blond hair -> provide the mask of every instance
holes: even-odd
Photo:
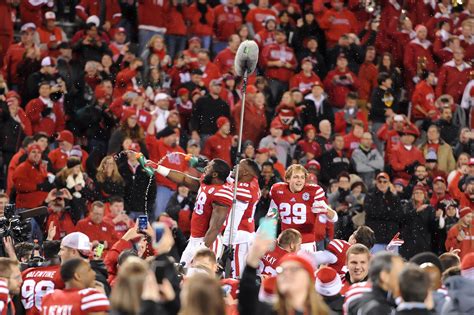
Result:
[[[308,172],[304,166],[300,164],[294,164],[290,166],[289,166],[286,171],[285,174],[285,180],[289,180],[292,176],[295,171],[300,171],[304,173],[306,179]]]
[[[96,178],[98,182],[103,183],[107,178],[108,177],[106,173],[105,166],[105,165],[108,160],[112,160],[114,163],[113,169],[111,177],[113,182],[121,183],[125,182],[124,181],[118,170],[118,167],[113,157],[111,156],[107,156],[102,159],[102,160],[97,170]]]
[[[203,273],[197,273],[184,281],[184,286],[187,290],[186,300],[181,302],[183,304],[179,315],[225,315],[225,306],[223,294],[221,286],[219,282],[216,278]]]
[[[140,309],[143,286],[148,270],[148,264],[143,260],[137,257],[128,257],[124,263],[120,266],[117,278],[111,293],[110,300],[112,309],[129,314],[138,314]]]
[[[304,314],[311,315],[329,315],[329,309],[320,295],[316,292],[313,281],[308,281],[307,296],[305,303],[305,310]],[[274,308],[278,315],[287,315],[294,314],[294,311],[291,306],[287,298],[279,291],[277,293],[277,301],[274,306]]]

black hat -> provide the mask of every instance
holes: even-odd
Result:
[[[156,134],[156,138],[158,139],[162,138],[167,137],[175,133],[175,130],[172,128],[168,126],[166,127]]]
[[[438,256],[431,252],[424,252],[417,254],[411,258],[409,262],[417,264],[417,265],[421,265],[425,263],[430,263],[434,265],[441,271],[443,270],[442,266],[441,261]]]
[[[81,160],[79,158],[75,157],[71,157],[69,158],[68,158],[67,162],[67,166],[68,168],[72,168],[76,166],[81,164]]]
[[[194,69],[190,71],[190,74],[193,75],[203,75],[203,71],[199,69]]]

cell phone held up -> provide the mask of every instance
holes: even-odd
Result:
[[[146,230],[148,226],[148,217],[145,215],[140,215],[138,218],[138,232],[142,232],[146,231]]]

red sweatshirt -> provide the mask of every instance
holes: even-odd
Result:
[[[416,85],[415,90],[412,96],[412,102],[411,113],[412,121],[427,118],[423,113],[419,111],[416,107],[419,106],[425,111],[428,112],[431,110],[438,110],[434,104],[435,97],[433,87],[423,80]]]
[[[81,0],[79,4],[75,8],[77,16],[85,22],[87,18],[93,15],[100,17],[101,1],[97,0]],[[106,22],[110,22],[112,26],[116,25],[120,20],[122,15],[120,7],[119,2],[115,0],[104,0],[105,14],[105,21],[101,21],[101,25]]]
[[[270,16],[273,16],[277,20],[277,16],[275,11],[269,8],[262,8],[256,7],[248,11],[246,18],[246,22],[252,24],[255,33],[257,33],[263,29],[264,29],[264,25],[263,24],[266,18]]]
[[[151,160],[157,162],[161,160],[165,155],[173,152],[177,152],[184,153],[184,150],[179,146],[173,147],[169,146],[164,143],[163,139],[158,139],[153,135],[147,135],[145,140],[146,144]],[[187,168],[187,163],[182,155],[170,155],[160,164],[171,169],[184,172]],[[167,187],[173,190],[177,190],[177,185],[173,182],[166,178],[158,174],[157,173],[156,178],[157,184],[163,186]]]
[[[91,242],[96,241],[106,241],[109,249],[113,246],[118,239],[113,226],[103,221],[99,224],[95,224],[89,216],[79,221],[76,226],[76,231],[79,231],[85,234],[89,237]]]
[[[3,62],[3,66],[2,73],[6,82],[10,84],[19,84],[22,79],[18,77],[17,69],[18,65],[23,59],[24,55],[26,51],[25,46],[21,43],[17,43],[8,47]]]
[[[54,102],[51,112],[47,117],[43,117],[42,112],[47,108],[46,102],[41,98],[35,98],[28,103],[26,107],[26,113],[32,125],[33,133],[42,132],[50,136],[65,129],[65,119],[62,107],[58,102]]]
[[[48,218],[46,223],[45,230],[48,230],[51,223],[54,223],[55,228],[56,232],[55,236],[52,240],[59,240],[68,234],[77,231],[69,212],[65,210],[58,213],[48,208]]]
[[[347,95],[350,91],[356,91],[359,86],[359,82],[357,76],[347,68],[343,72],[337,68],[328,73],[324,81],[324,85],[329,97],[331,104],[335,107],[339,108],[343,108],[345,104],[345,99]],[[339,82],[334,78],[337,76],[348,75],[349,73],[352,77],[352,84],[347,79]]]
[[[225,5],[221,4],[214,8],[215,22],[216,24],[215,33],[219,41],[227,41],[229,37],[233,34],[237,33],[238,28],[242,25],[243,20],[242,15],[238,7],[229,7]]]
[[[371,62],[365,62],[360,66],[358,75],[359,83],[358,93],[360,99],[367,101],[370,99],[373,88],[374,90],[378,86],[377,82],[378,70],[376,66]]]
[[[438,75],[438,83],[435,90],[436,94],[436,98],[443,94],[448,94],[452,96],[455,103],[459,104],[462,98],[463,93],[466,86],[470,79],[470,75],[472,68],[469,64],[463,62],[460,66],[456,66],[454,60],[451,60],[443,65],[440,69]]]
[[[306,76],[303,71],[301,71],[291,77],[289,85],[290,90],[294,88],[298,88],[303,94],[306,94],[310,92],[312,87],[312,82],[313,84],[316,80],[317,81],[321,82],[321,80],[318,75],[317,75],[313,72],[312,71],[310,76]]]
[[[141,29],[159,32],[164,32],[166,29],[167,16],[170,10],[170,6],[171,2],[163,0],[138,0],[138,19],[139,29]]]
[[[15,170],[12,177],[13,183],[16,190],[16,208],[32,208],[41,206],[47,196],[48,192],[43,192],[38,189],[37,185],[44,183],[47,179],[47,170],[45,165],[41,163],[35,166],[28,160],[20,164]]]
[[[114,98],[120,97],[128,91],[132,89],[133,89],[133,84],[132,79],[137,75],[137,71],[130,68],[125,68],[118,73],[116,78],[116,82],[113,95]]]
[[[203,149],[202,154],[210,160],[215,158],[219,158],[223,160],[228,163],[231,167],[233,165],[231,157],[232,139],[232,135],[228,135],[227,137],[223,137],[218,131],[214,135],[209,137],[206,142]]]
[[[215,19],[215,15],[213,9],[208,4],[207,11],[205,15],[206,23],[202,24],[200,20],[201,18],[201,14],[197,8],[196,2],[191,5],[184,10],[186,20],[191,22],[190,29],[190,34],[198,36],[212,36],[214,33],[214,27],[213,29]]]
[[[327,42],[329,47],[333,47],[338,41],[341,36],[348,33],[358,33],[358,23],[356,18],[354,14],[347,9],[343,9],[339,11],[331,9],[326,11],[319,21],[319,23],[322,29],[325,30]]]
[[[271,45],[266,46],[262,54],[262,63],[265,68],[265,75],[269,78],[278,80],[284,82],[288,82],[293,74],[297,64],[296,58],[293,49],[289,47],[284,44],[280,45],[275,43]],[[292,68],[268,66],[268,61],[278,61],[278,60],[292,64]]]
[[[214,64],[216,65],[219,70],[220,73],[223,74],[230,72],[234,65],[234,62],[236,53],[231,51],[229,48],[225,48],[225,49],[218,53],[214,60]]]
[[[422,152],[416,147],[412,146],[411,150],[407,150],[404,145],[400,142],[397,146],[393,148],[392,155],[390,153],[389,164],[392,168],[394,172],[394,178],[403,178],[409,180],[412,176],[405,171],[405,167],[417,161],[421,164],[425,164],[425,159]]]

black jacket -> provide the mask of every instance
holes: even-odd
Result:
[[[103,261],[101,260],[90,260],[90,264],[92,269],[95,271],[96,275],[96,280],[104,285],[104,288],[107,296],[109,296],[111,292],[111,288],[107,280],[108,276],[108,273],[105,265]]]
[[[196,131],[201,134],[205,134],[212,135],[217,132],[217,128],[216,121],[220,116],[224,116],[230,119],[230,109],[228,104],[220,98],[216,99],[208,95],[202,97],[197,100],[193,110],[190,123],[191,123],[191,130]]]
[[[23,140],[25,136],[24,132],[20,124],[11,117],[7,104],[4,102],[0,102],[0,150],[4,152],[11,153],[11,156],[18,151],[21,146]]]
[[[109,142],[108,141],[111,135],[111,131],[116,124],[115,120],[112,114],[107,109],[107,107],[101,107],[96,105],[85,107],[77,111],[77,125],[81,127],[85,134],[88,139],[92,139]]]
[[[148,186],[147,203],[147,208],[149,212],[154,207],[156,192],[156,183],[154,175],[152,179],[140,164],[134,173],[126,160],[119,164],[119,171],[125,182],[124,193],[124,199],[125,209],[128,213],[133,212],[145,212],[145,197]]]
[[[460,127],[452,123],[442,119],[441,119],[436,122],[436,124],[440,129],[440,135],[443,140],[450,145],[453,146],[457,143],[459,137],[460,131]]]
[[[432,234],[436,231],[436,227],[437,223],[434,209],[430,205],[422,211],[416,213],[416,209],[412,202],[405,202],[402,208],[403,214],[401,222],[401,236],[400,238],[404,240],[404,244],[400,247],[400,253],[404,258],[408,260],[415,255],[421,252],[432,251],[432,246],[431,242],[432,238]]]
[[[305,107],[302,111],[299,116],[302,126],[306,126],[307,124],[311,124],[317,128],[319,128],[320,121],[327,119],[331,124],[334,128],[334,115],[331,104],[329,102],[326,97],[321,104],[321,108],[317,111],[313,100],[309,99],[305,99],[302,103]]]
[[[400,199],[388,190],[384,193],[375,187],[372,191],[367,194],[364,204],[364,208],[366,215],[365,224],[371,228],[375,233],[376,243],[384,244],[388,244],[395,234],[399,232],[400,224],[403,214],[401,207]]]
[[[360,298],[355,300],[349,304],[348,309],[349,309],[348,314],[351,315],[391,315],[395,308],[396,304],[392,296],[387,292],[383,290],[378,286],[374,286],[371,292],[364,293]]]
[[[338,175],[342,172],[350,172],[351,168],[351,164],[349,156],[344,150],[342,156],[339,156],[335,149],[331,149],[322,155],[320,160],[321,168],[321,181],[327,185],[331,179],[336,179]]]
[[[398,111],[398,100],[396,94],[390,89],[384,90],[378,87],[373,90],[370,100],[371,108],[369,118],[374,122],[381,123],[385,123],[386,119],[385,112],[388,109],[392,109],[396,114]],[[387,102],[390,97],[392,104]]]
[[[329,315],[342,315],[343,313],[343,309],[344,297],[339,294],[338,294],[334,296],[322,296],[324,301],[328,306],[330,310],[330,311]]]

